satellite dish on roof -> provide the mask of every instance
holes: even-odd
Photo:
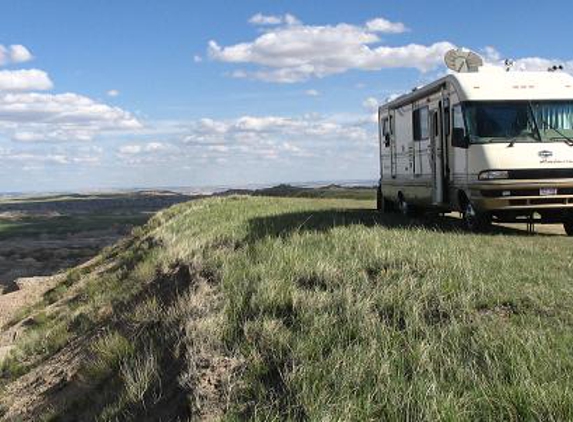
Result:
[[[479,68],[483,65],[483,59],[476,53],[470,50],[469,50],[459,48],[450,50],[445,55],[444,60],[447,67],[452,70],[460,73],[473,72],[477,72]]]

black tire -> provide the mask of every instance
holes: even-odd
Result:
[[[563,223],[563,226],[565,231],[568,236],[573,236],[573,216],[569,216]]]
[[[380,212],[384,212],[383,202],[383,198],[382,194],[381,185],[378,185],[377,190],[377,196],[376,200],[377,210]]]
[[[408,203],[403,195],[400,194],[398,197],[397,204],[397,208],[400,213],[404,216],[408,216],[408,217],[412,215],[412,207]]]
[[[394,203],[386,198],[383,194],[382,190],[380,185],[379,184],[377,191],[377,210],[382,213],[386,213],[391,212],[394,210]]]
[[[473,206],[469,200],[465,200],[463,206],[463,215],[464,225],[466,229],[471,232],[482,232],[486,231],[490,228],[491,224],[491,217],[489,214],[477,211]]]

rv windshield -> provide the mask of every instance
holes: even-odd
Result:
[[[532,109],[540,134],[544,141],[561,141],[565,140],[570,142],[573,137],[573,101],[545,101],[541,102],[531,102]]]
[[[539,142],[562,141],[571,142],[573,135],[573,101],[517,101],[505,102],[498,101],[494,102],[469,102],[464,105],[464,114],[471,143],[508,142]]]
[[[532,110],[532,108],[529,102],[474,102],[465,104],[464,111],[469,136],[472,143],[505,142],[533,142],[540,141],[540,136]]]

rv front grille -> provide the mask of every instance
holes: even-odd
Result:
[[[537,205],[556,204],[566,204],[568,203],[567,198],[537,198],[535,199],[530,199],[529,201],[530,205]]]
[[[509,199],[509,206],[519,206],[552,205],[569,205],[573,204],[573,199],[569,198],[557,197],[550,197],[546,198],[540,197],[539,198],[519,199]]]
[[[526,206],[527,204],[527,200],[510,200],[509,202],[511,206]]]
[[[509,190],[505,189],[503,190],[482,190],[481,193],[482,196],[488,198],[510,197],[529,196],[540,196],[540,189],[513,189]],[[573,188],[558,188],[556,195],[573,195]]]
[[[569,178],[573,178],[573,168],[566,168],[562,169],[524,169],[508,170],[508,179],[550,179]]]

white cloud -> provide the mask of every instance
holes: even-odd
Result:
[[[10,45],[10,58],[13,63],[21,63],[29,61],[33,59],[33,57],[31,53],[25,46],[21,45]]]
[[[146,142],[148,143],[136,144],[130,144],[122,146],[119,148],[118,152],[123,155],[136,155],[146,153],[155,153],[168,150],[173,149],[174,146],[160,142]]]
[[[410,44],[402,46],[393,46],[381,45],[381,40],[378,34],[383,31],[393,33],[406,31],[404,24],[390,22],[380,17],[368,22],[363,26],[345,24],[317,26],[298,24],[294,25],[282,24],[266,31],[251,42],[244,42],[228,46],[221,46],[214,40],[210,41],[208,47],[209,56],[214,60],[231,63],[253,64],[259,66],[258,70],[251,71],[239,70],[232,73],[233,77],[247,77],[264,81],[288,83],[304,81],[314,77],[320,78],[354,69],[373,71],[388,68],[410,67],[425,72],[442,66],[444,53],[455,46],[448,42],[439,42],[429,45]]]
[[[35,149],[22,150],[6,149],[0,149],[0,159],[6,164],[15,163],[21,168],[24,166],[40,170],[44,170],[46,165],[66,165],[75,164],[92,165],[97,164],[101,161],[102,149],[95,148],[68,148],[66,149],[58,148],[46,151]]]
[[[362,104],[365,109],[372,112],[377,110],[380,103],[376,98],[372,97],[369,97],[364,100]]]
[[[371,20],[366,23],[366,28],[372,32],[391,33],[395,34],[402,33],[408,31],[408,29],[403,23],[399,22],[392,22],[386,19],[382,18],[377,18],[372,20]]]
[[[249,18],[249,23],[256,25],[264,25],[268,26],[285,24],[290,25],[295,25],[300,24],[300,21],[294,16],[290,14],[280,15],[265,15],[258,13]]]
[[[142,152],[143,148],[141,145],[126,145],[119,148],[119,153],[121,154],[130,155],[134,155],[138,154]]]
[[[307,96],[316,97],[321,95],[319,91],[314,89],[309,89],[305,91],[305,93]]]
[[[96,102],[90,98],[73,93],[57,94],[31,93],[6,93],[0,95],[0,133],[6,134],[15,141],[27,142],[50,141],[88,141],[93,139],[99,134],[104,132],[133,131],[142,127],[141,123],[131,114],[119,108]]]
[[[52,88],[53,84],[46,72],[36,69],[27,69],[23,70],[4,70],[0,71],[0,92],[5,91],[21,91],[44,90],[48,90]]]
[[[545,71],[549,68],[555,65],[562,65],[565,71],[573,74],[573,60],[564,60],[552,58],[532,57],[525,57],[523,58],[510,58],[513,62],[513,69],[520,71]],[[498,50],[491,46],[488,46],[483,49],[484,59],[487,65],[499,67],[504,67],[505,58]]]
[[[8,48],[0,44],[0,66],[10,63],[21,63],[29,61],[33,59],[33,57],[29,50],[24,46],[19,44],[11,45]]]
[[[260,13],[258,13],[254,15],[249,19],[249,23],[256,25],[277,25],[283,23],[282,17],[281,16],[269,15],[264,15]]]
[[[313,157],[324,157],[331,154],[353,154],[358,151],[369,150],[375,145],[375,126],[364,116],[348,118],[332,116],[328,117],[315,114],[294,117],[272,116],[243,116],[233,119],[220,120],[203,119],[190,126],[189,131],[183,138],[183,144],[177,153],[178,158],[186,154],[192,159],[212,160],[223,157],[241,161],[248,160],[276,160],[301,159]]]
[[[194,55],[193,60],[196,63],[201,63],[203,60],[203,58],[199,55]]]
[[[119,90],[113,89],[111,89],[106,92],[107,97],[108,96],[111,97],[115,97],[119,96],[120,93]]]

